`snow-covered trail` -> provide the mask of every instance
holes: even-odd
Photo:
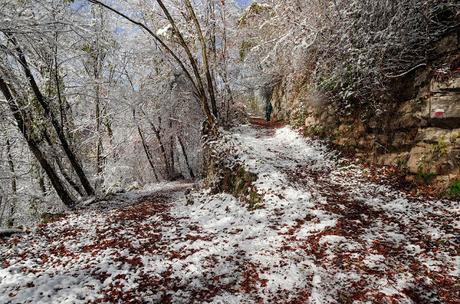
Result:
[[[205,191],[192,194],[193,205],[188,204],[181,192],[159,193],[143,199],[139,203],[109,211],[90,210],[67,217],[61,221],[38,227],[33,234],[11,238],[0,253],[0,303],[322,303],[460,303],[460,206],[459,202],[413,200],[381,183],[373,183],[368,180],[366,170],[338,159],[319,142],[306,140],[289,128],[271,130],[246,126],[236,130],[226,138],[236,147],[238,158],[249,171],[258,174],[258,179],[254,184],[263,199],[263,207],[253,211],[229,194],[211,195]]]

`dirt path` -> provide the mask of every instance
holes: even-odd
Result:
[[[259,175],[254,185],[264,199],[263,208],[251,211],[229,194],[212,195],[205,191],[193,194],[186,200],[182,191],[168,191],[147,197],[134,204],[103,212],[100,208],[69,216],[61,221],[38,227],[33,234],[11,238],[6,249],[1,253],[0,284],[0,303],[322,303],[457,303],[460,298],[459,216],[460,206],[458,202],[413,200],[381,183],[368,182],[366,170],[341,160],[319,142],[305,140],[289,128],[265,129],[267,128],[242,127],[227,135],[227,142],[231,142],[246,169]]]

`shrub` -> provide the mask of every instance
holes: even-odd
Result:
[[[300,1],[286,0],[266,9],[275,13],[261,16],[261,8],[255,3],[244,15],[259,16],[258,22],[248,26],[248,36],[252,37],[257,32],[257,47],[244,40],[241,46],[240,55],[241,59],[249,58],[257,71],[263,70],[264,74],[276,72],[286,75],[293,72],[302,73],[313,82],[322,93],[326,93],[335,102],[350,107],[365,105],[367,109],[377,111],[382,101],[398,100],[401,95],[395,84],[400,83],[404,76],[428,64],[435,53],[430,53],[437,42],[458,25],[458,13],[460,6],[457,0],[390,0],[386,1],[366,0],[343,0],[331,1],[309,0]]]
[[[460,197],[460,179],[459,179],[452,183],[449,189],[450,194],[454,197]]]
[[[316,82],[320,88],[333,93],[334,99],[338,101],[349,102],[352,95],[354,101],[365,99],[368,103],[377,102],[387,99],[391,96],[390,88],[393,80],[398,79],[421,66],[427,64],[427,47],[433,44],[449,31],[451,25],[456,24],[455,15],[459,5],[452,1],[447,0],[427,1],[411,0],[403,1],[395,0],[385,1],[363,0],[343,0],[329,6],[329,10],[324,11],[328,18],[324,18],[323,26],[316,44],[319,50],[317,59]]]
[[[421,166],[418,168],[417,179],[421,181],[422,181],[426,184],[430,184],[432,181],[437,175],[436,173],[424,170],[423,166]]]
[[[435,153],[436,153],[440,156],[446,156],[448,151],[448,144],[444,137],[440,137],[437,141],[437,143],[435,144],[433,149]]]

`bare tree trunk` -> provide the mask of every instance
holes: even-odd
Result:
[[[178,141],[180,145],[184,158],[186,163],[189,174],[192,179],[195,179],[195,175],[193,171],[193,170],[190,165],[188,156],[186,152],[185,146],[183,142],[181,137],[179,136],[177,136]]]
[[[179,40],[179,43],[182,47],[186,53],[188,58],[198,85],[198,95],[201,99],[202,103],[206,105],[209,111],[208,99],[205,91],[204,86],[199,70],[197,62],[192,53],[184,38],[175,21],[172,17],[170,13],[164,4],[162,0],[157,0],[157,1],[173,29]],[[213,122],[216,119],[212,119]],[[217,115],[212,115],[215,117]]]
[[[233,93],[229,84],[228,69],[228,65],[227,61],[228,57],[227,31],[225,14],[222,6],[221,13],[221,20],[223,28],[223,48],[222,52],[223,60],[223,70],[221,76],[224,83],[226,94],[226,122],[229,123],[230,106],[234,104],[234,100]]]
[[[50,82],[51,84],[51,79],[54,78],[56,88],[56,94],[58,99],[59,107],[59,112],[60,124],[63,129],[65,134],[69,137],[69,141],[72,142],[72,138],[70,137],[67,118],[67,107],[66,102],[63,97],[61,91],[61,78],[59,74],[59,67],[57,55],[58,51],[58,32],[56,31],[54,36],[55,40],[54,51],[53,49],[54,54],[53,63],[54,63],[54,67],[50,68],[50,74],[53,69],[54,68],[54,77],[50,76]]]
[[[169,180],[172,178],[170,174],[171,170],[170,169],[170,165],[165,147],[165,146],[161,137],[161,133],[159,128],[157,128],[149,119],[148,121],[152,129],[159,144],[160,148],[161,155],[163,159],[165,167],[165,171],[167,175],[167,179]],[[161,119],[159,119],[159,120],[161,124]]]
[[[104,124],[106,128],[109,139],[110,145],[112,152],[112,156],[115,161],[117,159],[117,155],[115,151],[114,138],[112,126],[111,122],[107,113],[105,109],[104,112],[105,119],[104,120]]]
[[[6,141],[7,156],[9,169],[10,169],[11,178],[10,183],[11,181],[11,189],[13,197],[10,204],[10,211],[9,215],[10,217],[8,221],[8,226],[13,226],[14,224],[14,215],[16,206],[17,198],[17,180],[14,163],[13,158],[11,151],[11,144],[8,138]]]
[[[3,194],[1,192],[0,195],[0,210],[1,208],[0,217],[0,227],[2,226],[3,218],[5,209],[4,198]],[[1,187],[0,190],[2,190]]]
[[[91,52],[90,56],[93,62],[93,75],[95,83],[94,85],[95,95],[95,103],[96,125],[97,140],[96,145],[96,170],[97,176],[95,188],[98,189],[103,182],[104,160],[103,153],[102,130],[102,124],[101,93],[101,74],[103,65],[103,61],[105,56],[103,52],[100,47],[100,39],[99,34],[96,37],[95,46],[93,52]],[[103,28],[103,19],[102,8],[98,7],[100,10],[100,16],[96,16],[97,12],[93,9],[93,18],[99,18],[101,28]]]
[[[59,155],[56,150],[56,149],[53,148],[53,143],[50,136],[45,128],[43,131],[42,129],[42,134],[51,149],[52,158],[57,166],[61,174],[67,182],[79,195],[83,197],[85,195],[85,191],[81,187],[79,183],[73,180],[73,178],[68,174],[66,169],[62,163],[61,159]]]
[[[170,143],[170,171],[169,175],[174,178],[176,174],[175,166],[174,153],[174,142],[175,144],[174,138],[172,134],[172,120],[170,116],[169,123],[169,127],[171,134],[169,139]]]
[[[157,182],[158,180],[159,182],[159,178],[156,172],[156,169],[154,164],[153,159],[147,144],[144,137],[141,129],[140,126],[137,126],[138,133],[141,139],[143,147],[145,153],[149,163],[152,169],[152,171]]]
[[[34,162],[34,166],[36,169],[37,178],[38,184],[44,198],[47,194],[47,191],[45,181],[42,170],[44,170],[39,166],[41,165]]]
[[[24,54],[22,50],[19,46],[15,38],[12,34],[6,33],[7,37],[13,44],[15,46],[18,57],[18,60],[22,67],[37,100],[43,108],[45,114],[50,120],[57,134],[58,138],[61,143],[62,147],[66,154],[72,166],[80,180],[85,190],[88,195],[94,195],[94,190],[84,172],[82,167],[79,162],[77,157],[71,148],[66,138],[61,125],[59,123],[54,114],[51,110],[48,102],[45,98],[41,92],[29,67],[26,59]]]
[[[38,144],[33,137],[29,135],[29,130],[23,118],[23,111],[16,105],[15,100],[8,86],[4,80],[0,76],[0,90],[3,94],[7,101],[11,111],[17,123],[18,128],[23,135],[32,153],[36,158],[46,173],[56,192],[59,197],[66,206],[70,207],[74,207],[75,201],[67,190],[56,172],[52,166],[48,161],[43,153],[40,149]]]
[[[103,153],[103,147],[101,129],[102,122],[101,117],[100,100],[99,83],[96,83],[96,106],[95,110],[96,114],[96,131],[97,135],[96,152],[96,167],[97,181],[95,187],[97,190],[103,182],[103,175],[102,177],[104,167],[103,160],[104,162]]]
[[[214,1],[208,1],[208,9],[206,23],[206,27],[210,27],[209,34],[210,38],[205,37],[206,40],[209,40],[209,43],[208,43],[210,51],[212,54],[212,59],[208,65],[214,67],[210,69],[212,82],[215,86],[217,83],[216,78],[216,74],[219,74],[218,70],[217,49],[216,23],[215,6]],[[214,89],[216,95],[218,96],[218,92],[217,89]],[[223,116],[219,112],[219,117]],[[216,99],[216,108],[217,106],[217,96]]]
[[[189,49],[186,44],[185,44],[185,48],[187,55],[191,61],[193,72],[196,78],[196,82],[191,75],[184,63],[172,49],[166,45],[166,43],[159,37],[149,28],[146,25],[131,18],[117,10],[97,0],[87,0],[93,3],[99,5],[107,9],[124,18],[130,22],[142,28],[158,42],[168,54],[172,56],[179,65],[186,76],[190,81],[200,101],[201,106],[204,113],[207,119],[208,124],[214,128],[216,123],[215,116],[211,113],[204,88],[202,82],[197,65]],[[172,20],[172,26],[178,28],[164,5],[162,1],[158,1],[158,2],[168,18],[171,23]],[[178,33],[182,38],[183,44],[185,41],[179,31]]]
[[[59,156],[55,155],[54,159],[59,170],[59,171],[64,178],[67,182],[79,195],[83,197],[84,195],[84,189],[81,189],[80,185],[73,180],[66,171],[61,161],[58,157]]]
[[[191,3],[189,0],[184,0],[187,8],[191,16],[197,31],[199,40],[200,41],[202,54],[206,77],[207,83],[208,93],[210,97],[211,106],[213,114],[218,119],[218,112],[213,82],[210,71],[209,64],[208,54],[206,42],[201,28],[199,20],[198,20]],[[157,2],[161,2],[160,0]]]
[[[145,138],[139,125],[136,119],[135,112],[135,110],[133,110],[133,118],[136,124],[139,136],[140,136],[143,147],[145,153],[149,163],[152,169],[152,171],[156,180],[159,181],[159,179],[154,163],[153,158],[151,154],[150,150],[146,142]]]

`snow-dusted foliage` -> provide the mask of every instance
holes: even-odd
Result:
[[[377,102],[385,101],[391,98],[389,85],[393,80],[401,77],[414,70],[427,64],[434,59],[432,51],[433,44],[449,31],[459,24],[457,16],[460,6],[457,1],[421,1],[417,0],[403,1],[362,1],[347,0],[337,1],[329,7],[323,18],[324,22],[318,36],[315,79],[320,89],[333,93],[341,100],[349,102],[359,102],[370,105]]]
[[[262,4],[255,3],[247,9],[239,23],[243,35],[240,41],[240,55],[248,70],[247,74],[256,76],[260,74],[269,79],[265,83],[282,78],[285,82],[305,84],[311,81],[318,90],[329,95],[332,100],[347,106],[362,104],[373,112],[378,110],[377,103],[392,100],[391,84],[413,71],[428,64],[434,59],[432,51],[433,44],[446,34],[458,28],[459,23],[458,14],[460,7],[458,1],[444,0],[425,1],[415,0],[403,1],[345,0],[323,1],[317,0],[293,1],[262,1]]]
[[[111,10],[94,1],[8,0],[1,3],[0,18],[0,78],[4,84],[0,101],[2,131],[0,140],[2,157],[0,178],[8,182],[1,185],[0,224],[5,225],[27,214],[37,216],[45,210],[64,207],[53,202],[58,196],[68,207],[87,197],[139,187],[163,180],[199,177],[202,173],[201,134],[203,121],[217,115],[219,123],[226,124],[234,118],[234,100],[231,79],[233,66],[226,28],[236,22],[238,9],[234,4],[221,1],[194,2],[191,9],[173,1],[164,1],[165,10],[146,1],[105,2],[115,7]],[[143,28],[112,11],[116,10],[144,24]],[[206,48],[210,80],[205,75],[204,52]],[[157,34],[169,51],[150,35],[145,28]],[[199,26],[189,27],[194,12]],[[202,47],[198,28],[201,30],[206,46]],[[204,111],[204,104],[211,108],[213,113]],[[180,31],[184,44],[179,41],[177,31]],[[211,105],[215,101],[215,110]]]

